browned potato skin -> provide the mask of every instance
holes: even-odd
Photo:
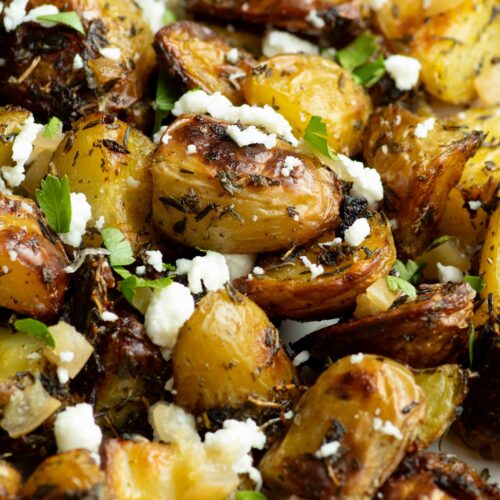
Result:
[[[0,165],[5,166],[13,166],[12,157],[12,147],[13,143],[12,136],[19,133],[25,121],[30,115],[28,111],[19,107],[9,105],[0,107]]]
[[[46,119],[54,115],[69,122],[87,113],[101,109],[111,112],[119,112],[125,110],[143,97],[145,86],[155,66],[154,52],[152,48],[153,35],[138,6],[131,0],[55,0],[51,3],[64,11],[76,11],[80,16],[86,11],[95,11],[100,14],[89,22],[82,17],[86,36],[61,25],[48,29],[33,23],[24,23],[15,30],[2,36],[0,54],[7,62],[4,68],[0,68],[0,78],[3,94],[7,102],[21,105]],[[120,47],[123,57],[121,61],[114,61],[101,56],[98,49],[106,46],[104,40],[108,41],[110,46]],[[86,69],[73,70],[73,59],[76,54],[80,54],[86,63]],[[30,0],[30,7],[36,7],[45,4],[45,0]]]
[[[18,498],[19,492],[21,485],[21,476],[19,472],[11,465],[6,461],[0,459],[0,497],[5,500],[14,500]]]
[[[84,497],[99,498],[103,494],[104,484],[104,474],[91,456],[90,451],[79,449],[53,455],[48,458],[38,466],[24,485],[21,492],[22,498],[41,498],[45,500],[65,498],[72,495],[77,498],[86,498]]]
[[[408,364],[415,368],[426,368],[435,367],[448,362],[453,362],[466,348],[468,340],[468,321],[472,318],[473,300],[467,284],[463,283],[443,285],[422,285],[416,300],[397,305],[385,312],[358,320],[352,320],[325,328],[313,333],[298,341],[294,346],[294,351],[308,350],[312,358],[323,360],[328,356],[334,359],[359,352],[366,352],[387,356]]]
[[[278,332],[260,308],[249,299],[235,291],[222,290],[217,292],[209,292],[198,304],[194,313],[181,330],[172,355],[172,363],[176,393],[174,397],[176,403],[188,411],[197,415],[209,410],[227,408],[236,409],[244,405],[249,406],[251,412],[254,401],[253,413],[258,413],[263,409],[258,406],[258,401],[270,403],[288,403],[294,396],[293,389],[297,380],[295,369],[280,343]]]
[[[9,267],[9,273],[0,273],[0,305],[19,313],[46,320],[55,317],[62,305],[69,277],[64,270],[68,261],[61,243],[56,235],[50,230],[42,213],[31,200],[16,196],[0,195],[0,269],[4,266]],[[9,255],[9,250],[17,253],[16,261],[12,261]]]
[[[355,304],[356,297],[375,281],[389,272],[396,259],[396,253],[389,224],[383,215],[379,213],[369,219],[371,234],[359,248],[345,248],[340,252],[338,261],[327,264],[331,254],[335,254],[335,249],[330,247],[331,252],[321,246],[322,242],[332,241],[335,236],[335,232],[328,232],[313,243],[294,252],[284,261],[281,255],[272,254],[257,263],[266,272],[262,275],[252,274],[251,278],[247,277],[236,280],[235,286],[258,304],[271,316],[301,320],[312,319],[321,319],[350,308]],[[324,268],[324,273],[313,280],[310,279],[310,273],[299,258],[305,255],[312,263],[321,262]],[[368,255],[363,248],[368,248],[372,253]]]
[[[284,438],[270,449],[259,464],[266,484],[309,499],[352,498],[371,498],[380,484],[389,476],[399,463],[414,435],[425,409],[425,397],[408,369],[392,360],[366,355],[360,363],[352,364],[350,358],[345,358],[330,366],[301,398],[295,409],[295,416]],[[401,441],[374,429],[374,419],[377,415],[382,421],[390,420],[402,433]],[[317,459],[314,454],[323,443],[337,440],[340,444],[340,452],[325,459]]]
[[[173,240],[190,246],[227,253],[255,253],[277,250],[312,240],[336,222],[342,196],[339,182],[317,159],[304,155],[287,143],[278,140],[277,146],[269,150],[260,144],[240,148],[225,132],[228,123],[199,115],[185,115],[174,122],[166,131],[171,137],[167,144],[160,143],[153,160],[153,222],[164,235]],[[284,177],[276,166],[289,155],[299,158],[304,166],[295,168],[289,177]],[[294,206],[299,213],[299,221],[294,220],[288,208]],[[198,148],[196,153],[188,155],[186,149],[192,143]]]
[[[155,46],[160,62],[171,75],[180,81],[185,89],[199,88],[210,94],[218,91],[227,97],[236,105],[240,105],[245,102],[240,89],[241,78],[231,81],[231,75],[249,72],[256,62],[250,54],[243,50],[239,49],[239,59],[235,65],[226,60],[226,55],[231,48],[225,40],[210,29],[203,25],[188,21],[181,21],[169,25],[160,30],[155,37]]]
[[[417,116],[397,105],[391,105],[377,111],[371,116],[366,131],[363,152],[366,164],[376,169],[380,174],[385,187],[385,206],[389,217],[397,219],[398,227],[394,233],[396,242],[404,256],[414,257],[420,254],[433,238],[433,231],[437,225],[445,208],[449,192],[458,182],[466,161],[473,156],[482,143],[484,135],[480,132],[463,133],[459,130],[446,128],[437,122],[425,138],[418,138],[413,134],[417,125],[426,119]],[[388,153],[383,154],[382,145],[387,145]]]

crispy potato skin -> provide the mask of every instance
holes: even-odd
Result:
[[[347,357],[330,366],[301,398],[295,409],[295,416],[284,438],[267,452],[260,464],[264,479],[270,485],[308,499],[325,498],[370,498],[377,488],[397,466],[416,431],[425,409],[425,398],[408,369],[391,360],[365,355],[361,362],[353,365]],[[401,431],[401,440],[374,429],[374,419],[377,414],[381,420],[391,422]],[[317,458],[315,454],[323,444],[337,440],[340,444],[339,452],[326,458]]]
[[[152,47],[153,35],[138,6],[132,0],[54,0],[52,4],[65,11],[75,11],[81,16],[84,11],[97,11],[97,17],[89,21],[82,18],[86,36],[61,25],[48,29],[34,23],[22,23],[16,30],[1,35],[1,55],[7,62],[4,68],[0,69],[0,79],[4,96],[8,102],[21,105],[46,119],[54,115],[69,121],[100,108],[110,112],[118,112],[126,109],[142,98],[145,86],[155,65],[154,54]],[[99,49],[108,46],[120,47],[123,60],[115,61],[101,56]],[[86,69],[73,70],[73,59],[79,53],[86,63]],[[44,0],[33,0],[29,2],[32,8],[45,4]]]
[[[8,272],[0,272],[0,306],[9,308],[15,312],[47,320],[54,318],[61,308],[68,281],[64,268],[68,263],[63,247],[56,235],[50,230],[42,213],[31,200],[20,197],[0,194],[0,270],[5,266]]]
[[[415,135],[415,128],[426,119],[418,116],[397,105],[390,105],[376,112],[371,116],[366,131],[363,152],[366,164],[378,170],[384,183],[385,189],[385,206],[390,218],[396,218],[398,226],[394,233],[397,244],[404,255],[414,258],[423,251],[433,237],[433,231],[439,222],[445,207],[449,192],[458,182],[466,161],[473,156],[482,143],[484,136],[481,132],[464,133],[459,130],[449,129],[436,122],[425,138],[420,138]],[[388,146],[386,155],[382,146]]]
[[[335,232],[328,232],[312,244],[297,249],[283,260],[281,255],[264,256],[257,264],[266,272],[262,275],[252,274],[251,278],[247,277],[236,280],[235,286],[257,303],[269,314],[277,317],[303,320],[330,317],[334,314],[352,307],[355,303],[356,297],[378,279],[388,273],[396,259],[396,253],[389,224],[382,214],[374,214],[369,220],[371,234],[360,247],[354,248],[343,246],[341,248],[324,246],[320,243],[331,241],[335,238]],[[311,262],[323,265],[325,273],[312,280],[310,272],[300,258],[307,257]]]
[[[160,143],[153,160],[153,222],[165,236],[180,243],[195,247],[229,253],[255,253],[280,249],[311,240],[336,223],[342,194],[338,180],[315,159],[300,153],[287,143],[281,141],[273,148],[267,149],[261,144],[241,148],[227,135],[226,128],[228,124],[205,116],[185,115],[174,122],[166,131],[170,138],[167,144]],[[290,155],[300,159],[304,165],[295,168],[289,177],[284,176],[278,166]],[[187,154],[187,147],[193,143],[198,150],[193,154]],[[292,208],[299,214],[299,220],[294,220]]]
[[[68,132],[52,157],[51,164],[58,176],[68,175],[72,191],[84,193],[92,209],[92,218],[88,225],[92,228],[98,218],[104,217],[106,227],[119,228],[136,249],[145,241],[151,239],[151,230],[149,226],[151,207],[152,182],[150,170],[151,154],[154,147],[149,138],[111,115],[102,113],[96,113],[87,116],[76,123],[73,130]],[[91,233],[86,238],[86,243],[93,246],[101,246],[102,240],[99,233]]]
[[[21,476],[19,472],[11,465],[6,461],[0,459],[0,495],[2,499],[7,500],[14,500],[18,498],[19,493],[21,485]]]
[[[226,57],[231,48],[222,36],[220,36],[205,26],[189,21],[181,21],[169,25],[160,30],[155,37],[155,48],[161,63],[172,76],[180,81],[185,89],[199,88],[210,94],[219,91],[237,105],[243,104],[244,100],[240,88],[241,77],[246,75],[256,63],[252,56],[242,49],[238,51],[238,61],[234,64],[230,63]],[[236,80],[234,75],[240,75]]]
[[[468,322],[472,317],[473,299],[466,283],[444,285],[430,285],[422,286],[416,300],[394,306],[386,312],[357,320],[352,320],[319,330],[298,341],[294,346],[296,353],[307,349],[312,357],[322,361],[328,356],[337,359],[348,354],[354,354],[358,352],[366,352],[387,356],[408,364],[415,368],[435,367],[441,364],[454,361],[458,355],[466,349],[468,338]]]
[[[291,124],[297,137],[303,137],[312,115],[320,116],[327,125],[329,143],[335,150],[351,157],[360,151],[362,134],[371,111],[371,99],[362,87],[355,83],[349,73],[334,62],[321,56],[298,54],[276,55],[259,64],[242,83],[243,94],[248,103],[261,106],[266,104],[275,107]]]
[[[0,165],[5,166],[13,166],[12,155],[13,136],[19,133],[24,123],[31,114],[26,110],[19,107],[9,105],[0,107]]]
[[[225,290],[215,292],[209,292],[199,303],[194,313],[181,330],[172,355],[172,362],[176,394],[174,398],[176,403],[196,416],[208,410],[227,408],[237,408],[257,400],[265,402],[288,404],[294,397],[294,391],[279,388],[295,384],[297,380],[296,374],[291,362],[281,345],[277,331],[261,309],[249,299],[234,291],[230,294]],[[257,414],[263,410],[256,404],[252,411]]]
[[[372,15],[375,25],[383,34],[385,38],[390,40],[395,39],[399,39],[406,35],[410,34],[416,30],[423,22],[425,17],[425,12],[423,3],[410,0],[390,0],[378,9],[372,11]]]

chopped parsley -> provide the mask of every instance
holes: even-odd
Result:
[[[386,71],[384,63],[384,58],[381,54],[375,61],[367,63],[355,69],[352,73],[354,81],[359,84],[367,88],[370,88],[382,78]]]
[[[43,137],[46,138],[51,139],[53,138],[62,132],[62,122],[57,117],[53,116],[49,121],[45,127],[43,133]]]
[[[399,277],[388,275],[386,278],[386,282],[389,290],[394,291],[400,290],[411,299],[415,299],[417,295],[415,287],[410,283]]]
[[[135,260],[130,243],[125,237],[121,231],[115,228],[104,228],[101,233],[105,247],[110,252],[109,259],[112,267],[121,266],[132,264]]]
[[[410,258],[405,265],[402,261],[398,260],[397,259],[393,267],[395,271],[399,274],[399,277],[413,285],[417,285],[421,280],[421,271],[426,265],[425,263],[419,264],[412,260]]]
[[[15,321],[14,326],[17,331],[26,333],[31,336],[38,339],[44,341],[48,345],[53,348],[55,348],[55,341],[47,326],[42,322],[31,318],[28,318]]]
[[[69,232],[72,214],[69,181],[68,177],[59,178],[49,174],[45,179],[41,181],[41,189],[36,189],[36,199],[39,205],[46,217],[49,225],[52,229],[58,233],[65,233]]]
[[[73,12],[60,12],[56,14],[44,15],[37,17],[37,20],[41,21],[45,21],[52,22],[60,24],[67,26],[84,35],[85,33],[81,20],[78,14],[72,11]]]
[[[119,283],[119,288],[122,293],[128,302],[133,305],[133,301],[137,288],[148,288],[159,289],[164,288],[173,282],[171,278],[167,277],[151,280],[138,277],[122,267],[115,267],[114,271],[123,278],[123,281]]]
[[[260,492],[256,491],[251,491],[241,490],[243,491],[238,491],[236,494],[235,500],[266,500],[266,496]]]
[[[304,136],[304,140],[313,150],[313,151],[333,160],[337,159],[337,156],[335,152],[328,143],[328,135],[326,125],[320,116],[312,116],[306,129]]]
[[[155,132],[160,128],[163,120],[170,112],[173,108],[177,99],[170,82],[165,72],[160,70],[158,77],[156,92],[156,100],[155,102],[156,108],[154,127]]]
[[[483,279],[481,276],[465,275],[463,279],[466,282],[477,292],[479,293],[485,288],[485,284]]]
[[[175,14],[171,9],[167,8],[166,8],[163,16],[162,21],[165,26],[173,23],[176,22],[177,18]]]

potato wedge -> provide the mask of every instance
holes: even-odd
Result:
[[[372,108],[370,98],[362,86],[354,83],[351,74],[329,59],[319,56],[300,54],[277,55],[259,64],[242,83],[243,94],[249,104],[270,105],[276,109],[290,122],[297,137],[303,137],[312,115],[321,116],[327,127],[329,144],[334,150],[351,157],[361,150],[361,138]]]
[[[190,21],[181,21],[169,25],[160,30],[155,37],[155,46],[160,62],[173,77],[181,82],[185,90],[199,88],[210,94],[218,91],[229,99],[236,105],[241,105],[244,101],[241,91],[240,82],[256,63],[252,56],[242,49],[238,49],[234,62],[228,54],[231,48],[222,36],[217,34],[207,27]]]
[[[281,141],[273,148],[267,149],[261,144],[240,148],[227,134],[226,128],[228,124],[202,115],[185,115],[174,122],[165,132],[171,137],[166,144],[160,143],[153,159],[153,222],[166,237],[190,246],[227,253],[254,253],[281,249],[296,243],[300,244],[313,239],[336,222],[342,196],[339,182],[319,161],[300,153],[289,144]],[[284,176],[280,167],[288,156],[296,157],[303,163],[288,176]],[[196,152],[189,154],[187,150],[190,145],[196,146]]]
[[[371,233],[361,246],[354,248],[344,244],[338,246],[330,244],[336,236],[335,232],[327,232],[316,241],[304,247],[298,247],[284,256],[274,254],[262,257],[257,263],[265,272],[258,275],[254,273],[248,276],[235,281],[235,286],[258,304],[270,315],[283,318],[291,318],[300,320],[325,318],[350,308],[355,304],[357,296],[377,280],[389,272],[396,259],[396,253],[389,224],[381,213],[376,213],[369,220]],[[304,257],[312,263],[322,265],[325,272],[312,279],[310,270],[303,262]]]
[[[92,209],[92,218],[88,226],[93,226],[99,218],[104,217],[104,226],[118,228],[136,249],[152,231],[148,226],[151,207],[150,201],[152,190],[150,167],[150,155],[154,147],[149,138],[111,115],[98,113],[87,116],[74,124],[74,130],[70,131],[52,156],[52,166],[58,176],[68,175],[72,191],[84,193]],[[102,240],[99,233],[88,234],[85,241],[88,245],[101,246]]]
[[[468,341],[468,321],[472,318],[473,294],[466,283],[450,283],[446,285],[421,285],[416,301],[407,300],[378,315],[336,324],[310,334],[293,345],[295,351],[309,350],[311,358],[323,361],[328,355],[333,359],[338,359],[348,354],[354,354],[358,352],[366,352],[388,356],[417,368],[435,367],[455,360],[459,354],[465,351]]]
[[[412,0],[389,0],[378,8],[373,10],[372,15],[376,26],[383,34],[386,39],[393,40],[400,39],[411,34],[419,27],[423,24],[425,17],[425,10],[423,2],[416,2]]]
[[[68,277],[64,270],[68,262],[62,244],[48,226],[43,214],[31,200],[20,197],[0,194],[0,306],[8,308],[16,312],[47,320],[53,318],[61,308],[68,281]]]
[[[22,498],[41,498],[45,500],[71,497],[75,498],[101,498],[104,492],[104,475],[88,450],[78,449],[54,455],[43,461],[31,475],[23,486],[21,492]]]
[[[414,436],[425,410],[425,397],[408,369],[389,359],[366,355],[360,363],[352,364],[350,358],[345,358],[330,366],[303,396],[295,409],[295,416],[284,438],[270,449],[261,461],[260,466],[265,481],[270,485],[309,499],[324,498],[371,498],[380,484],[390,475],[397,466]]]
[[[396,242],[404,255],[414,257],[426,248],[433,236],[433,232],[443,213],[449,192],[459,179],[466,161],[475,154],[485,135],[476,131],[466,133],[453,129],[449,129],[437,122],[433,123],[408,111],[397,105],[391,105],[376,112],[371,116],[366,132],[363,153],[366,164],[378,171],[384,183],[385,193],[385,207],[390,217],[396,219],[398,226],[394,233]]]
[[[21,486],[21,476],[19,472],[11,465],[5,460],[0,460],[0,497],[6,500],[15,500],[18,498]]]
[[[207,412],[209,417],[217,418],[217,413],[224,409],[226,413],[222,420],[231,412],[255,418],[267,407],[287,408],[296,396],[294,389],[297,377],[291,361],[280,344],[278,332],[259,307],[249,299],[234,291],[221,290],[217,292],[209,292],[198,304],[194,313],[181,330],[172,355],[172,363],[174,378],[175,402],[189,412],[198,415]]]

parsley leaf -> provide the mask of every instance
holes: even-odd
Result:
[[[369,33],[365,32],[356,38],[353,42],[337,52],[337,58],[342,67],[351,72],[366,63],[378,49],[378,45],[375,37]]]
[[[397,259],[393,267],[398,273],[400,278],[411,283],[411,284],[416,285],[420,282],[421,278],[421,271],[426,265],[425,263],[419,264],[412,260],[410,258],[405,265],[402,261],[398,260]]]
[[[65,25],[84,35],[85,33],[81,20],[79,16],[76,12],[73,11],[69,12],[60,12],[56,14],[44,15],[37,17],[37,20],[42,21],[47,21]]]
[[[465,275],[463,279],[466,282],[477,292],[479,293],[485,288],[485,284],[483,279],[481,276]]]
[[[164,288],[172,283],[172,279],[168,277],[151,280],[138,277],[122,267],[115,267],[114,271],[124,279],[119,285],[120,290],[128,302],[133,306],[133,299],[138,288],[150,288],[159,289]]]
[[[160,71],[158,77],[156,92],[156,109],[154,127],[155,133],[161,126],[162,120],[166,117],[173,108],[177,99],[166,73],[164,71]]]
[[[166,8],[163,16],[162,21],[164,25],[168,25],[174,23],[177,19],[176,15],[175,14],[171,9],[167,8]]]
[[[43,132],[43,137],[49,139],[54,138],[54,137],[62,132],[62,122],[57,117],[53,116],[46,125]]]
[[[46,344],[55,349],[55,341],[47,326],[42,322],[31,318],[27,318],[15,321],[14,326],[17,331],[23,332],[33,337],[46,342]]]
[[[470,368],[472,368],[473,362],[474,343],[475,341],[475,330],[474,325],[471,320],[469,327],[469,362]]]
[[[335,152],[328,143],[328,137],[326,125],[320,116],[312,116],[306,129],[304,136],[304,141],[315,151],[333,160],[338,159]]]
[[[109,259],[112,267],[121,266],[132,264],[135,260],[131,246],[129,241],[128,241],[120,230],[110,227],[112,228],[104,228],[101,233],[105,247],[110,253]]]
[[[432,242],[427,248],[424,252],[425,253],[426,253],[438,247],[446,242],[457,238],[454,236],[449,236],[445,235],[440,237],[439,237]]]
[[[48,175],[41,183],[41,189],[36,189],[36,199],[40,207],[44,213],[51,228],[58,233],[66,233],[69,231],[72,214],[69,180],[66,175],[61,179],[52,175]]]
[[[367,63],[357,68],[352,72],[353,78],[355,82],[362,85],[367,88],[371,87],[381,79],[384,75],[386,71],[384,63],[384,58],[381,54],[375,61]]]
[[[386,282],[388,287],[391,291],[395,291],[399,289],[406,295],[411,299],[415,299],[417,295],[415,287],[410,283],[401,278],[394,276],[388,275],[386,278]]]
[[[245,491],[241,490],[243,491],[238,491],[236,494],[236,500],[266,500],[266,496],[260,492],[254,491]]]

